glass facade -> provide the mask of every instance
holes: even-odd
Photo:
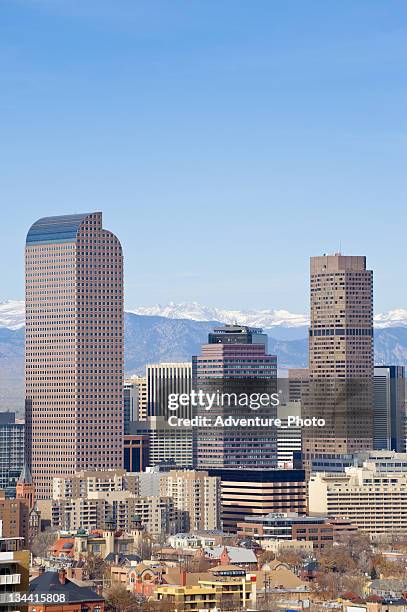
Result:
[[[71,242],[75,240],[79,229],[83,221],[89,214],[84,214],[70,215],[51,217],[46,217],[40,219],[32,225],[27,235],[26,244],[41,244],[52,243]]]

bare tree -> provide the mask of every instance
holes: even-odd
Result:
[[[108,591],[106,598],[107,610],[110,612],[135,612],[143,610],[144,599],[130,592],[122,585],[116,584]]]
[[[102,557],[93,554],[89,554],[85,560],[84,568],[90,580],[101,580],[109,576],[109,567]]]
[[[34,557],[45,557],[48,555],[48,551],[50,547],[56,540],[57,536],[57,532],[50,528],[42,532],[39,532],[33,539],[31,546],[31,551]]]

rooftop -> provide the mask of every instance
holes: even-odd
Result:
[[[91,213],[83,213],[81,214],[65,215],[40,218],[30,227],[26,239],[26,245],[37,244],[57,243],[66,242],[71,242],[75,241],[79,229],[82,223]]]
[[[87,587],[81,587],[65,577],[65,583],[60,582],[59,572],[46,571],[30,582],[29,589],[30,594],[40,595],[55,594],[64,594],[66,597],[66,602],[69,603],[101,602],[105,599]]]

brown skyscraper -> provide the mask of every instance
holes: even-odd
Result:
[[[83,469],[105,469],[122,467],[123,412],[122,403],[123,371],[123,260],[120,242],[112,233],[102,228],[102,213],[92,213],[43,218],[34,223],[28,233],[26,243],[26,420],[28,459],[36,488],[37,498],[42,499],[51,497],[53,476],[70,473]]]
[[[373,377],[373,272],[366,269],[366,258],[362,256],[346,256],[336,254],[331,256],[311,257],[310,264],[310,296],[311,318],[309,352],[310,379],[333,378],[352,378]]]
[[[339,253],[327,256],[312,257],[310,263],[310,295],[311,317],[309,343],[310,404],[305,400],[305,410],[312,408],[315,416],[328,416],[332,425],[325,431],[321,430],[319,437],[312,440],[311,433],[304,442],[304,450],[326,453],[346,453],[365,448],[371,448],[373,411],[372,406],[373,354],[373,272],[366,269],[366,258],[362,256],[344,256]]]

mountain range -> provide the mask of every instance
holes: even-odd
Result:
[[[146,316],[155,316],[173,319],[183,319],[199,321],[217,321],[231,324],[236,322],[241,324],[260,327],[267,329],[308,327],[310,318],[305,314],[295,314],[283,309],[243,310],[232,310],[202,305],[196,302],[188,302],[178,303],[170,302],[166,305],[162,306],[158,304],[153,306],[135,308],[126,310],[130,313]],[[24,300],[9,300],[0,303],[0,328],[5,327],[11,329],[17,329],[24,326],[25,315]],[[375,328],[402,327],[407,326],[407,309],[395,309],[387,312],[376,314],[374,318]]]
[[[216,325],[235,322],[264,328],[269,337],[269,352],[277,355],[280,371],[292,367],[305,367],[307,363],[307,330],[308,320],[306,315],[296,315],[284,310],[234,311],[202,306],[196,303],[169,304],[165,306],[142,307],[125,312],[125,373],[143,373],[145,364],[167,361],[189,361],[194,354],[199,354],[201,345],[206,341],[208,333]],[[24,303],[20,301],[0,302],[0,410],[16,410],[19,415],[23,415],[24,399]],[[375,316],[375,363],[380,364],[407,364],[407,311],[400,309]]]

